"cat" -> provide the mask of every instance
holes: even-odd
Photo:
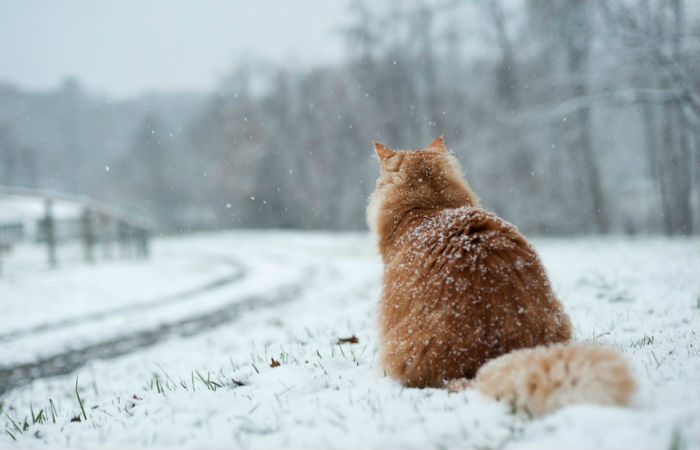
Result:
[[[384,267],[381,296],[378,309],[380,364],[386,374],[410,387],[445,387],[451,391],[472,387],[487,395],[510,402],[534,415],[546,414],[568,404],[586,402],[621,405],[628,403],[636,387],[631,371],[617,350],[587,344],[572,344],[571,321],[554,293],[538,255],[514,225],[485,210],[465,179],[458,161],[446,148],[442,137],[438,137],[423,150],[395,151],[380,143],[373,143],[381,166],[375,191],[371,194],[366,211],[368,224],[375,237]]]

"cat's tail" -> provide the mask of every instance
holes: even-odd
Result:
[[[582,403],[613,405],[626,405],[637,388],[630,368],[620,352],[612,348],[580,343],[558,344],[517,350],[493,359],[482,366],[473,380],[459,379],[450,380],[445,386],[452,392],[471,387],[486,395],[508,402],[516,408],[537,416],[547,414],[567,405]]]

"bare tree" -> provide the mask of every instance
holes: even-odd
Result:
[[[645,147],[650,169],[650,174],[658,189],[662,222],[666,234],[687,234],[695,229],[692,196],[698,194],[700,148],[696,137],[700,119],[700,76],[697,62],[700,36],[697,24],[693,26],[685,17],[685,6],[683,0],[663,1],[646,0],[636,9],[623,2],[601,2],[601,8],[610,35],[616,42],[620,51],[638,56],[626,65],[641,61],[643,72],[628,95],[638,104],[643,114],[645,126]]]

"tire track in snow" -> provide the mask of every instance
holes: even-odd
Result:
[[[315,269],[308,267],[300,281],[278,288],[271,293],[254,295],[231,301],[211,311],[160,325],[154,328],[120,336],[102,341],[79,348],[69,350],[31,362],[0,368],[0,397],[10,390],[28,384],[35,379],[68,374],[96,359],[110,359],[152,346],[166,339],[176,336],[188,337],[214,328],[236,320],[245,312],[278,305],[292,301],[299,297],[303,291],[303,285],[315,276]]]
[[[79,316],[64,319],[14,331],[0,335],[0,343],[28,335],[61,329],[89,321],[95,321],[121,314],[131,313],[137,311],[142,311],[185,300],[210,291],[220,288],[238,281],[244,278],[247,272],[242,264],[235,260],[227,259],[227,263],[234,267],[233,273],[218,278],[199,286],[153,300],[128,304]]]

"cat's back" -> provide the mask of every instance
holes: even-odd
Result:
[[[461,314],[486,306],[488,315],[505,304],[509,310],[515,307],[527,308],[532,301],[549,303],[554,300],[546,273],[535,251],[513,225],[495,215],[480,208],[466,206],[462,207],[422,211],[405,224],[405,228],[397,242],[397,249],[385,273],[385,287],[390,294],[391,302],[404,305],[400,310],[406,313],[429,306],[441,309],[448,305],[451,310]]]
[[[536,258],[534,251],[514,225],[502,219],[495,214],[476,207],[464,206],[463,207],[431,210],[421,212],[408,222],[398,242],[398,249],[403,263],[413,263],[421,266],[432,267],[437,270],[446,265],[458,270],[483,270],[485,261],[494,255],[503,257],[510,254],[517,255],[521,258]],[[518,265],[525,262],[519,260]]]

